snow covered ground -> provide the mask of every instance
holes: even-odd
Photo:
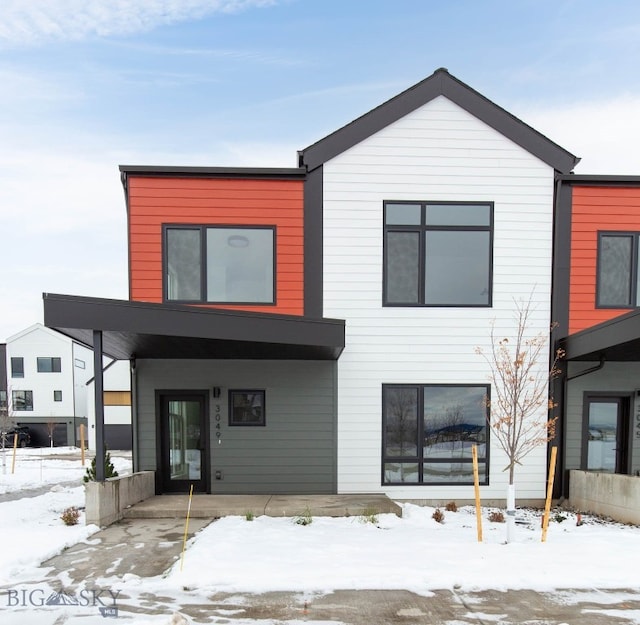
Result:
[[[311,518],[311,524],[300,524],[301,519],[260,517],[248,521],[245,516],[227,517],[207,526],[189,541],[181,570],[180,560],[162,576],[147,579],[128,574],[121,579],[104,578],[104,585],[130,594],[167,593],[177,589],[200,590],[204,592],[259,593],[270,591],[329,592],[341,589],[403,589],[424,595],[438,589],[529,589],[547,591],[551,589],[640,588],[640,529],[583,515],[583,524],[577,525],[574,513],[553,512],[546,543],[541,542],[540,511],[521,510],[516,542],[505,546],[505,524],[488,522],[488,510],[483,511],[483,543],[477,542],[475,509],[466,506],[455,512],[444,510],[444,523],[433,520],[434,508],[403,504],[403,518],[388,514],[373,517]],[[6,587],[17,579],[35,581],[42,572],[37,565],[74,543],[90,539],[99,528],[85,525],[82,514],[77,526],[65,526],[59,517],[68,506],[84,506],[82,480],[83,471],[75,449],[19,449],[14,475],[0,470],[0,492],[16,496],[20,489],[46,487],[48,493],[0,502],[0,532],[4,538],[0,571],[0,584]],[[130,471],[130,459],[114,456],[113,460],[119,473]]]

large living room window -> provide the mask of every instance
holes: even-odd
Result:
[[[476,443],[479,463],[480,484],[488,484],[488,431],[486,414],[489,385],[394,385],[383,385],[383,425],[382,484],[389,485],[427,484],[432,485],[473,485],[472,445]]]
[[[405,202],[386,201],[384,207],[384,306],[490,306],[492,293],[491,267],[492,259],[493,203]]]
[[[247,304],[275,304],[275,227],[185,226],[164,226],[164,292],[166,301]]]
[[[639,262],[639,239],[640,233],[630,232],[600,232],[598,239],[597,286],[597,306],[605,308],[634,308],[640,306],[640,289],[638,284],[640,279]]]

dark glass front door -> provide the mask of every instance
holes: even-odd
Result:
[[[628,468],[629,426],[629,399],[625,397],[592,397],[587,397],[586,416],[586,469],[592,471],[627,474]]]
[[[161,394],[161,426],[162,436],[161,465],[163,488],[163,492],[189,492],[192,484],[195,492],[205,492],[207,488],[207,464],[205,421],[206,407],[206,394]]]

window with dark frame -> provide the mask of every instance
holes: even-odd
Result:
[[[53,392],[53,396],[54,402],[61,402],[62,400],[62,390],[54,390]]]
[[[274,226],[255,227],[233,226],[182,226],[164,225],[164,301],[211,303],[255,304],[275,304],[275,265],[276,235]]]
[[[416,202],[384,201],[384,272],[383,305],[388,306],[454,306],[487,307],[492,305],[492,268],[493,202]]]
[[[10,361],[11,371],[11,378],[24,378],[24,357],[11,357]]]
[[[597,271],[596,288],[596,306],[600,308],[635,308],[640,306],[640,267],[639,242],[640,232],[598,232],[598,241]]]
[[[29,390],[13,390],[12,393],[12,409],[15,411],[33,411],[33,391]]]
[[[382,485],[473,485],[472,444],[477,445],[480,484],[489,484],[489,456],[487,418],[487,402],[490,390],[488,385],[419,385],[411,384],[393,385],[383,385],[382,438]]]
[[[265,399],[265,390],[229,390],[229,426],[265,426],[266,422]]]
[[[37,357],[37,371],[40,373],[54,373],[61,372],[61,357]]]

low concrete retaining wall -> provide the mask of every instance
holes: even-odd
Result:
[[[101,527],[107,526],[123,518],[125,509],[132,505],[155,495],[155,475],[153,471],[146,471],[107,479],[103,482],[89,482],[85,484],[86,524],[95,524]]]
[[[569,504],[578,511],[599,514],[624,523],[640,524],[640,478],[634,476],[571,470],[569,486]]]

